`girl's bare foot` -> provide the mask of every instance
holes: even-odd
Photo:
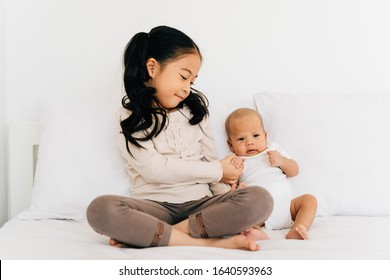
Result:
[[[240,234],[241,235],[236,235],[228,238],[214,239],[213,238],[209,239],[202,239],[207,242],[206,246],[222,248],[231,249],[240,249],[252,251],[256,251],[260,250],[260,247],[255,241],[248,237],[244,235]]]
[[[307,240],[308,238],[308,232],[305,226],[301,224],[298,225],[294,226],[290,229],[290,230],[286,236],[286,239],[292,239]]]
[[[257,227],[253,228],[251,228],[241,233],[242,234],[249,238],[253,240],[263,240],[270,239],[269,237],[264,231]]]
[[[228,238],[216,238],[204,239],[198,238],[200,239],[194,239],[195,243],[185,245],[189,246],[203,246],[223,248],[230,249],[240,249],[252,251],[256,251],[260,250],[260,246],[252,239],[243,235],[238,235]],[[127,244],[117,241],[116,239],[110,238],[109,243],[112,247],[113,246],[120,248],[130,248]]]

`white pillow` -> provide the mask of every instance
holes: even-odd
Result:
[[[131,180],[125,169],[125,163],[118,149],[118,136],[116,118],[116,112],[119,104],[81,104],[48,100],[44,100],[42,104],[42,117],[41,122],[43,126],[33,190],[31,202],[29,211],[20,214],[19,218],[38,219],[52,218],[57,219],[84,219],[86,208],[92,199],[103,194],[117,194],[129,196]]]
[[[312,94],[261,93],[255,95],[255,101],[258,111],[262,114],[269,139],[277,142],[296,159],[300,167],[300,174],[292,180],[297,194],[310,193],[316,196],[319,204],[318,215],[322,216],[335,215],[363,215],[372,216],[390,215],[390,179],[389,175],[390,143],[390,93],[362,94],[330,94],[326,95]]]

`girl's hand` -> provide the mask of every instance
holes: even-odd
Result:
[[[233,165],[232,162],[233,159],[238,158],[235,154],[233,154],[229,156],[220,161],[222,166],[223,171],[223,175],[220,181],[226,183],[230,185],[236,184],[242,172],[244,166],[242,161],[241,166],[237,165],[238,164]]]
[[[237,157],[233,157],[231,160],[231,164],[238,169],[241,168],[242,164],[243,166],[244,160],[242,158],[235,156]]]

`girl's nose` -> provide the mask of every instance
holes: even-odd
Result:
[[[185,94],[188,95],[190,91],[190,87],[185,87],[182,89]]]

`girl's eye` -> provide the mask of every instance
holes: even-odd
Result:
[[[188,79],[188,77],[186,77],[180,74],[181,78],[185,81],[189,80]],[[195,84],[194,81],[191,81],[190,84],[190,86],[193,86]]]
[[[256,138],[260,136],[259,134],[254,134],[253,136]]]
[[[181,78],[185,81],[189,80],[188,79],[188,77],[186,77],[180,74]],[[192,81],[190,83],[190,87],[196,84]]]
[[[239,138],[236,140],[241,141],[245,140],[243,139],[245,138]]]

